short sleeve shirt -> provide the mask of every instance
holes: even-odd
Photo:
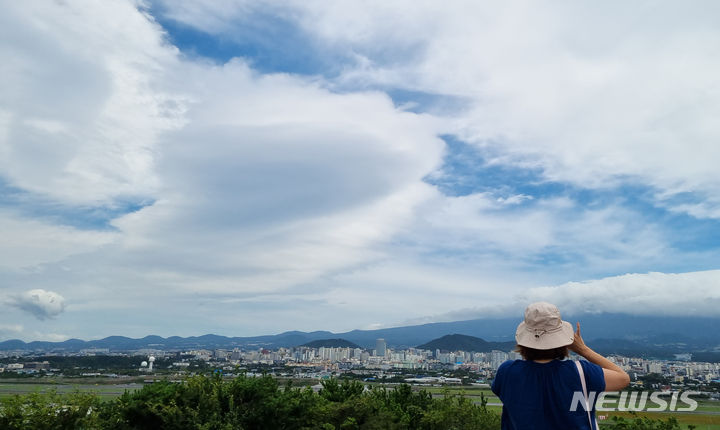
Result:
[[[591,429],[582,398],[582,388],[578,371],[574,362],[570,360],[554,360],[547,363],[539,363],[532,361],[517,360],[504,362],[499,368],[492,385],[492,391],[499,397],[503,404],[502,421],[501,430],[524,430]],[[600,366],[581,360],[585,375],[588,394],[592,402],[592,416],[594,421],[594,401],[599,393],[605,390],[604,372]]]

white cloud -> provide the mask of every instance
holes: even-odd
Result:
[[[92,251],[117,239],[117,235],[113,232],[82,230],[71,227],[55,224],[46,220],[29,219],[11,211],[0,210],[0,235],[3,239],[0,243],[0,268],[11,271],[31,268],[41,264],[60,261],[69,256]]]
[[[65,334],[55,333],[49,333],[34,331],[31,336],[32,341],[33,340],[45,341],[54,342],[61,342],[70,339],[70,336]]]
[[[490,298],[489,302],[478,306],[465,307],[459,306],[454,310],[421,316],[404,321],[403,324],[418,324],[445,321],[454,321],[493,317],[521,316],[524,308],[531,303],[541,301],[556,304],[564,315],[580,315],[588,313],[622,313],[634,315],[694,316],[720,317],[720,270],[707,271],[680,273],[633,273],[579,282],[569,282],[558,285],[538,287],[518,286],[508,288],[509,296]]]
[[[17,336],[23,332],[23,326],[18,324],[0,324],[0,338],[3,338]]]
[[[196,101],[187,113],[189,125],[165,137],[163,156],[157,170],[164,182],[162,197],[154,205],[112,221],[123,234],[123,245],[145,263],[153,262],[168,271],[179,273],[178,280],[194,289],[201,283],[204,290],[240,291],[285,288],[311,280],[333,270],[373,259],[382,253],[373,247],[390,237],[411,217],[414,207],[433,193],[421,178],[438,165],[444,144],[437,137],[433,119],[395,110],[389,99],[380,93],[334,94],[311,82],[282,75],[256,76],[244,63],[237,61],[218,67],[186,65],[187,80],[196,84],[187,89]],[[191,278],[201,271],[205,280]]]
[[[720,270],[683,273],[661,273],[629,274],[582,282],[571,282],[553,287],[539,287],[530,289],[518,298],[522,302],[548,301],[555,304],[566,313],[589,313],[612,312],[653,315],[720,316]]]
[[[137,200],[152,198],[159,185],[154,169],[157,135],[181,125],[184,100],[181,95],[167,93],[163,88],[164,71],[175,63],[177,51],[164,43],[159,27],[139,13],[133,1],[112,0],[100,3],[89,1],[59,2],[15,2],[5,5],[0,22],[0,59],[0,91],[3,95],[0,106],[0,167],[4,178],[13,186],[66,203],[115,206],[116,199]]]
[[[586,207],[566,198],[542,198],[515,204],[508,204],[490,193],[480,193],[456,197],[437,194],[427,200],[416,212],[414,223],[397,235],[398,248],[408,254],[419,254],[419,264],[432,264],[433,260],[443,259],[454,260],[458,271],[466,265],[480,266],[497,273],[533,272],[537,283],[545,283],[571,279],[586,279],[601,273],[623,273],[634,269],[665,264],[667,258],[677,258],[676,251],[669,248],[662,228],[645,220],[642,215],[618,205],[610,204],[594,207]]]
[[[64,311],[66,306],[64,297],[57,293],[52,291],[47,291],[43,289],[33,289],[17,295],[11,296],[8,301],[9,305],[29,313],[38,319],[43,320],[56,317]]]

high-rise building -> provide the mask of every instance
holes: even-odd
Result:
[[[385,340],[381,338],[376,340],[376,355],[379,356],[385,357],[386,356],[387,344]]]
[[[502,351],[494,350],[490,352],[490,360],[491,366],[493,369],[497,369],[500,365],[508,359],[508,354]]]

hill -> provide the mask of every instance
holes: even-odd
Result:
[[[312,348],[318,348],[322,347],[331,348],[360,348],[360,346],[356,344],[344,339],[337,338],[333,339],[320,339],[308,342],[300,346]]]
[[[428,350],[455,351],[460,350],[474,352],[489,352],[493,350],[509,351],[515,346],[515,342],[489,342],[477,337],[459,334],[452,334],[443,336],[421,345],[416,348]]]

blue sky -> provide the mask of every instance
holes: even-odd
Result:
[[[329,2],[187,2],[115,0],[101,3],[13,4],[0,20],[3,99],[0,103],[0,248],[0,303],[7,318],[0,323],[0,338],[57,339],[131,335],[265,334],[287,330],[339,330],[519,313],[528,300],[549,300],[570,311],[717,315],[720,286],[717,258],[720,242],[720,175],[717,171],[720,99],[715,80],[720,64],[714,55],[720,36],[708,10],[719,7],[712,2],[681,6],[670,2],[630,6],[618,3],[541,9],[532,4],[419,5],[402,1],[363,5]]]
[[[270,13],[257,12],[243,21],[243,25],[235,28],[232,34],[211,34],[185,23],[174,20],[166,15],[171,12],[161,5],[156,5],[149,10],[165,31],[170,42],[181,50],[182,54],[192,58],[201,58],[222,64],[234,58],[240,57],[251,63],[253,68],[262,73],[284,73],[331,76],[336,75],[342,66],[342,58],[329,55],[299,28],[291,21]]]

